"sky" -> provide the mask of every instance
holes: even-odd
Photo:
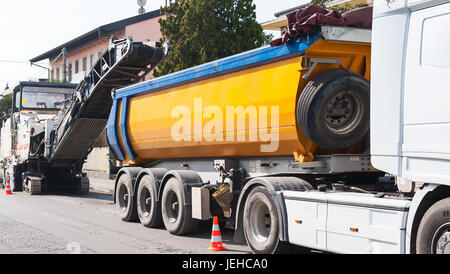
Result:
[[[19,81],[42,78],[47,78],[48,70],[31,65],[28,60],[96,28],[96,27],[137,15],[139,7],[136,0],[22,0],[8,1],[0,1],[0,95],[8,84],[11,88]],[[256,8],[258,22],[264,22],[275,18],[274,13],[284,10],[309,2],[308,0],[254,0]],[[145,8],[147,12],[158,9],[166,0],[148,0]],[[48,62],[44,61],[37,64],[48,67]]]

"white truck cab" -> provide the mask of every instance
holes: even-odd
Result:
[[[450,153],[450,109],[448,105],[450,98],[450,55],[448,49],[450,42],[450,33],[448,29],[450,22],[450,1],[434,0],[426,1],[406,0],[379,0],[374,3],[372,76],[371,111],[371,143],[372,163],[377,168],[402,178],[401,182],[420,182],[450,185],[450,171],[449,167]]]
[[[419,253],[450,254],[450,106],[450,50],[450,1],[436,0],[375,0],[372,41],[371,98],[371,150],[373,166],[396,178],[397,191],[393,193],[381,193],[339,186],[330,190],[288,191],[281,192],[286,208],[285,222],[287,227],[288,241],[293,244],[314,249],[339,253]]]

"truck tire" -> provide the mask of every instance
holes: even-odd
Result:
[[[76,178],[75,185],[75,193],[79,195],[88,195],[90,191],[90,183],[89,178],[83,177],[79,178]]]
[[[420,224],[418,231],[416,245],[416,252],[419,254],[450,254],[450,198],[447,198],[436,203],[426,212]]]
[[[344,69],[335,69],[321,73],[307,84],[300,97],[297,109],[297,118],[300,128],[307,138],[316,144],[321,148],[328,150],[340,150],[348,148],[360,141],[368,134],[370,127],[370,83],[362,76]]]
[[[158,190],[155,182],[150,176],[146,175],[140,181],[137,193],[137,209],[139,218],[141,223],[146,227],[150,228],[154,228],[161,227],[163,223],[161,212],[161,207],[157,197]]]
[[[182,196],[183,198],[183,188],[181,183],[177,179],[173,177],[168,180],[165,186],[163,191],[161,204],[163,221],[167,231],[172,234],[179,236],[189,234],[194,232],[198,226],[199,222],[192,218],[192,213],[191,206],[187,206],[183,205]]]
[[[250,193],[245,203],[243,216],[244,234],[248,245],[255,254],[267,254],[288,253],[291,247],[290,243],[282,242],[280,241],[279,218],[276,205],[273,199],[265,187],[255,187]]]
[[[119,177],[116,190],[116,196],[117,202],[116,204],[119,211],[120,217],[123,221],[128,222],[133,222],[138,220],[136,201],[135,196],[132,191],[133,187],[130,178],[126,174]]]
[[[34,177],[28,177],[27,180],[27,185],[28,187],[26,192],[33,196],[36,195],[40,195],[42,192],[42,181],[40,178]]]

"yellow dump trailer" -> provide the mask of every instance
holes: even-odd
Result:
[[[298,161],[312,161],[314,153],[328,154],[332,151],[342,153],[361,153],[363,148],[361,144],[368,130],[368,125],[359,129],[359,139],[336,146],[320,147],[303,132],[299,122],[299,100],[305,87],[319,75],[324,72],[339,69],[353,72],[370,81],[370,55],[371,47],[369,41],[341,41],[336,37],[325,38],[321,33],[300,41],[290,41],[287,45],[274,48],[266,47],[203,65],[119,90],[115,93],[113,110],[110,119],[108,137],[118,158],[132,164],[146,164],[163,159],[185,158],[276,156],[296,155]],[[335,112],[342,108],[347,111],[357,112],[351,104],[357,105],[355,98],[345,98],[335,104]],[[340,28],[329,28],[328,32],[335,31]],[[360,110],[369,113],[369,108]],[[335,124],[340,119],[337,114]],[[359,32],[371,32],[365,30]]]
[[[324,189],[322,184],[333,185],[344,180],[348,183],[365,182],[381,177],[380,173],[371,168],[367,137],[369,130],[370,96],[371,30],[337,27],[320,27],[317,33],[301,39],[294,39],[279,47],[265,47],[117,90],[113,95],[113,104],[108,123],[107,133],[110,146],[118,159],[127,166],[117,173],[115,199],[122,221],[132,221],[138,219],[147,227],[165,226],[170,233],[180,235],[193,232],[200,221],[216,216],[227,219],[227,227],[235,229],[237,240],[244,238],[242,227],[254,227],[258,235],[244,235],[256,253],[271,253],[279,249],[288,236],[280,220],[286,217],[281,203],[276,199],[282,190],[308,191],[314,189]],[[254,213],[256,222],[248,223],[249,218]]]

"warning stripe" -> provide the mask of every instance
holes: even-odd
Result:
[[[29,144],[23,144],[25,145],[20,145],[16,146],[16,150],[24,150],[29,148]]]
[[[222,241],[221,237],[219,236],[212,236],[212,242],[215,243],[221,243]]]

